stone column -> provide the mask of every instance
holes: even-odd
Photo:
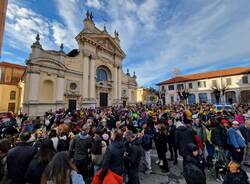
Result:
[[[56,102],[61,102],[63,101],[64,93],[64,80],[65,82],[64,78],[60,77],[57,78],[56,91]]]
[[[82,95],[83,99],[87,99],[88,97],[88,87],[89,79],[88,81],[89,67],[89,58],[86,56],[84,56],[83,61],[83,75],[82,90]]]
[[[116,100],[117,100],[118,97],[117,96],[118,83],[117,78],[117,73],[118,75],[117,71],[118,73],[117,68],[115,65],[113,68],[113,85],[114,83],[113,88],[113,99]]]
[[[131,89],[128,89],[128,102],[131,103],[132,101],[132,94]]]
[[[28,98],[29,102],[34,102],[38,101],[39,90],[40,78],[40,74],[38,73],[30,73],[30,80],[29,89]]]
[[[90,59],[90,90],[89,97],[92,99],[96,98],[95,97],[95,59]]]
[[[121,98],[121,87],[122,79],[121,81],[122,74],[121,76],[122,73],[120,72],[122,72],[120,67],[119,66],[117,74],[118,78],[118,91],[117,89],[118,92],[117,93],[118,99],[120,102]]]

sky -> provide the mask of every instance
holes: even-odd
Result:
[[[214,70],[238,66],[250,66],[250,0],[9,0],[5,25],[3,51],[0,60],[24,65],[31,51],[30,47],[35,40],[36,34],[40,33],[41,43],[44,49],[55,50],[59,50],[60,44],[64,44],[66,53],[75,48],[78,48],[75,37],[83,28],[83,20],[88,9],[93,12],[95,24],[98,28],[102,29],[105,24],[108,32],[113,36],[116,29],[119,33],[122,47],[126,54],[123,64],[124,73],[129,68],[130,74],[135,70],[139,86],[150,87],[173,76],[173,72],[177,67],[180,71],[180,74],[187,74]]]

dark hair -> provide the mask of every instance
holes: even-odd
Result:
[[[196,165],[192,164],[186,164],[188,165],[184,166],[184,170],[183,174],[186,182],[188,184],[206,184],[206,178],[204,174]]]
[[[26,132],[22,132],[19,137],[21,138],[19,139],[23,142],[26,142],[30,139],[31,135],[29,132],[25,131]]]
[[[52,140],[48,139],[46,139],[41,142],[40,148],[36,156],[36,157],[40,163],[45,163],[45,164],[49,163],[49,162],[53,157],[55,154],[55,152]]]
[[[57,133],[55,129],[51,129],[50,133],[49,134],[49,138],[57,137]]]
[[[65,152],[58,152],[53,158],[46,168],[41,181],[42,184],[46,184],[47,181],[52,181],[53,183],[60,184],[66,184],[71,183],[70,170],[71,172],[72,168],[70,164],[70,159],[69,155]]]
[[[114,129],[114,132],[113,132],[115,135],[115,140],[122,140],[123,138],[123,133],[121,129]]]
[[[0,151],[4,153],[7,153],[11,147],[11,143],[8,139],[4,138],[6,139],[1,139],[0,142]]]

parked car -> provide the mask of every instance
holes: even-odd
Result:
[[[231,105],[215,105],[215,108],[216,112],[219,112],[223,110],[226,111],[233,112],[234,111],[234,107]]]

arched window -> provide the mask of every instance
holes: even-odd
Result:
[[[97,76],[96,81],[98,82],[103,81],[107,81],[108,80],[108,76],[106,71],[104,69],[100,68],[98,68],[97,71]]]
[[[10,94],[10,100],[15,100],[16,98],[16,91],[11,91]]]

